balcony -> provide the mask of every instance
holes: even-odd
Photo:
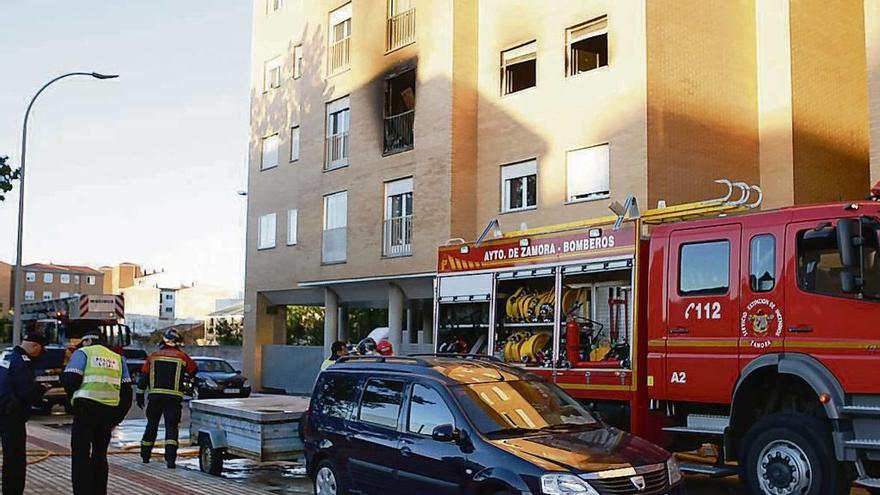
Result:
[[[347,227],[342,227],[338,228],[326,229],[323,232],[322,247],[322,263],[338,263],[346,261],[347,243]]]
[[[325,170],[330,170],[348,165],[349,149],[349,132],[340,133],[328,136],[326,140],[326,154],[327,160],[325,164]]]
[[[384,118],[384,154],[391,154],[412,149],[414,144],[413,137],[413,129],[415,110],[410,110],[399,114]]]
[[[406,11],[394,15],[387,19],[387,36],[386,51],[392,51],[415,42],[416,27],[415,18],[415,7]]]
[[[408,216],[394,217],[385,220],[384,231],[383,254],[388,257],[403,256],[410,255],[412,251],[412,215],[406,215]]]
[[[350,36],[348,36],[335,42],[330,45],[330,73],[335,74],[349,68],[350,62]]]

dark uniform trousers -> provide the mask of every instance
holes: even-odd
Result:
[[[75,495],[102,495],[107,493],[108,471],[107,453],[113,429],[117,425],[119,412],[116,408],[85,399],[76,400],[74,408],[74,419],[71,436],[71,453],[73,490]]]
[[[182,398],[165,394],[151,393],[148,398],[148,404],[146,409],[147,423],[141,445],[141,455],[145,461],[149,459],[156,440],[160,420],[164,417],[165,435],[165,456],[166,463],[173,465],[176,461],[178,445],[179,426],[182,410]]]
[[[24,494],[26,474],[26,420],[24,416],[14,414],[0,416],[0,438],[2,438],[3,461],[2,478],[2,495],[19,495]]]

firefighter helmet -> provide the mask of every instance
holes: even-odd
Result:
[[[173,329],[169,329],[164,333],[163,338],[163,344],[167,346],[176,347],[180,346],[182,343],[182,337],[177,331]]]
[[[390,341],[386,340],[382,340],[376,344],[376,353],[382,356],[392,356],[394,352],[393,347]]]

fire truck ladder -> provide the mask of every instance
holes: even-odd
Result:
[[[635,196],[628,197],[623,206],[616,202],[612,203],[610,207],[617,216],[614,229],[620,228],[624,221],[638,219],[647,224],[656,224],[740,213],[759,207],[763,199],[763,193],[760,187],[756,185],[750,185],[744,182],[732,182],[726,179],[718,179],[713,182],[727,186],[728,191],[724,196],[707,200],[670,206],[662,206],[640,213]],[[732,199],[738,188],[740,196],[736,199]],[[753,194],[757,195],[756,200],[749,202]]]

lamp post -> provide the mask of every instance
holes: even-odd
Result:
[[[14,301],[13,344],[18,345],[21,340],[22,317],[21,312],[21,306],[23,295],[22,254],[23,236],[24,197],[27,133],[27,126],[30,112],[36,100],[44,90],[54,83],[65,78],[75,76],[87,76],[99,79],[110,79],[120,77],[116,75],[111,75],[92,72],[71,72],[54,78],[41,87],[32,98],[27,107],[22,128],[22,138],[19,179],[19,200],[16,259],[14,275]]]

